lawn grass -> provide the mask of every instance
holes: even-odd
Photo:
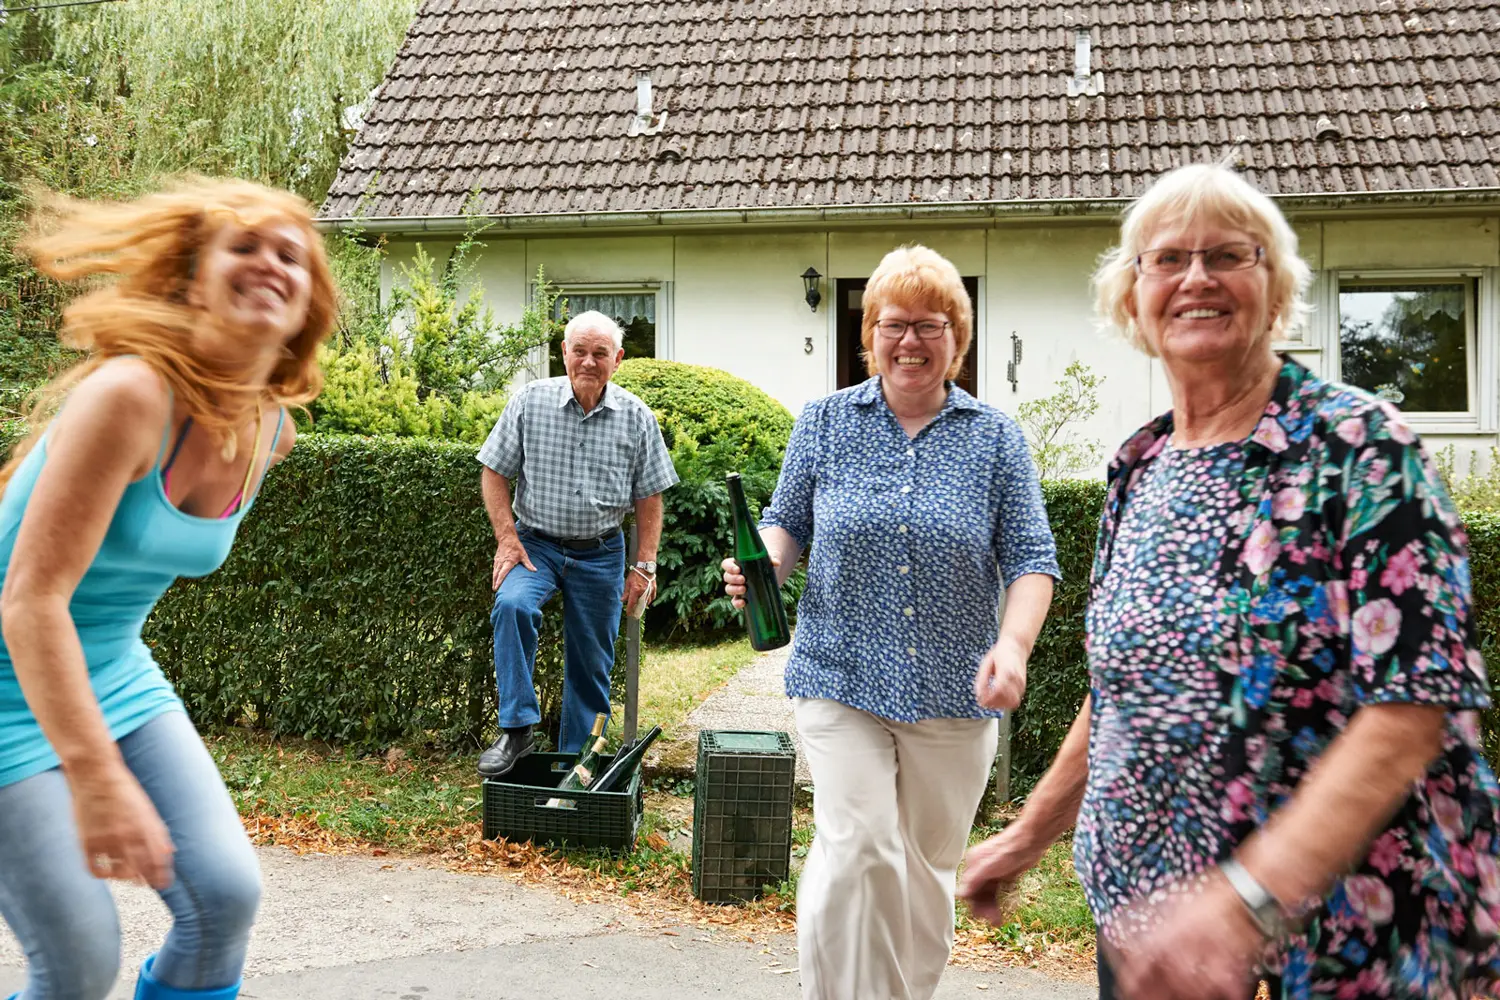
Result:
[[[361,755],[335,746],[292,739],[274,739],[258,731],[236,729],[210,736],[208,743],[241,815],[300,820],[330,834],[396,850],[433,850],[450,841],[459,827],[479,819],[480,785],[472,755],[436,756],[405,747],[393,747],[383,755]],[[747,640],[702,645],[643,646],[642,653],[639,728],[661,725],[666,734],[682,726],[689,711],[754,657]],[[652,817],[647,814],[645,834],[651,832]]]
[[[638,709],[639,730],[643,733],[656,724],[662,727],[664,740],[676,738],[689,713],[709,695],[732,677],[757,656],[746,638],[708,645],[669,645],[642,647]],[[623,706],[616,705],[616,719],[622,717]]]
[[[231,730],[208,737],[208,744],[239,810],[261,842],[322,849],[333,847],[442,856],[445,863],[477,871],[530,866],[551,880],[565,879],[571,887],[645,900],[652,906],[691,904],[687,843],[675,833],[691,827],[691,782],[678,782],[649,793],[640,836],[632,853],[619,858],[599,851],[526,849],[506,860],[493,854],[496,844],[478,844],[480,785],[472,755],[436,756],[403,746],[380,755],[362,755],[321,743],[272,737],[254,730]],[[1066,840],[1050,849],[1039,866],[1021,881],[1021,904],[1006,924],[997,928],[973,919],[959,904],[955,959],[1062,962],[1079,967],[1092,960],[1094,926],[1072,868],[1070,846]],[[668,738],[683,725],[689,712],[755,656],[744,640],[712,645],[643,648],[639,726],[661,725]],[[785,922],[794,915],[798,876],[814,835],[811,810],[800,806],[794,811],[792,876],[757,902],[744,907],[712,908],[727,923],[759,914]],[[974,830],[975,841],[996,831],[988,826]]]
[[[984,941],[1000,945],[1007,950],[1030,954],[1049,951],[1057,947],[1070,951],[1091,951],[1095,938],[1095,925],[1073,866],[1071,838],[1065,838],[1048,849],[1037,866],[1023,876],[1020,883],[1018,903],[1006,923],[998,927],[974,919],[963,902],[958,906],[958,928],[960,932],[972,934]]]

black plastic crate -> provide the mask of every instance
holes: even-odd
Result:
[[[752,900],[761,894],[764,886],[778,884],[789,878],[796,756],[794,743],[785,732],[705,730],[699,734],[695,797],[692,878],[693,895],[706,902],[727,903]]]
[[[625,854],[633,850],[643,813],[642,773],[637,768],[624,790],[607,792],[561,791],[556,787],[574,763],[575,755],[535,752],[520,759],[512,770],[500,778],[483,781],[483,836],[487,839],[501,838],[559,846],[602,848]],[[613,755],[600,757],[599,774],[613,761]],[[549,800],[559,800],[559,806],[548,806]]]

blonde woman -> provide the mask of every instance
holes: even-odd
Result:
[[[808,580],[785,680],[814,783],[815,836],[798,891],[799,958],[804,996],[812,1000],[927,1000],[936,989],[954,940],[954,878],[997,746],[997,716],[1019,704],[1025,686],[1026,662],[1049,607],[1058,562],[1036,475],[1018,425],[953,384],[972,337],[972,306],[953,264],[926,247],[911,246],[887,254],[865,289],[862,335],[869,381],[808,404],[796,421],[772,502],[762,513],[761,533],[784,579],[810,541]],[[736,562],[723,561],[727,592],[739,599],[745,584]]]
[[[1312,1000],[1477,996],[1500,971],[1500,790],[1482,755],[1474,711],[1490,704],[1485,668],[1476,646],[1464,532],[1443,485],[1416,436],[1392,406],[1360,390],[1324,381],[1272,348],[1302,318],[1309,270],[1298,256],[1296,235],[1272,201],[1228,168],[1199,164],[1165,175],[1128,210],[1119,242],[1096,274],[1099,312],[1163,365],[1174,408],[1128,439],[1111,466],[1086,622],[1092,690],[1055,761],[1014,824],[971,852],[962,888],[980,914],[994,916],[995,890],[1035,863],[1047,846],[1076,823],[1073,856],[1100,932],[1100,996],[1147,1000],[1245,1000],[1268,977],[1273,998]]]
[[[25,1000],[97,1000],[110,992],[120,961],[120,927],[104,878],[133,879],[155,886],[175,919],[165,941],[139,972],[137,1000],[236,997],[260,889],[257,861],[214,764],[140,635],[143,621],[174,579],[207,575],[223,563],[267,469],[291,450],[295,434],[285,407],[312,399],[322,384],[315,353],[334,322],[335,288],[308,205],[292,196],[247,183],[196,181],[122,205],[49,200],[26,247],[44,274],[94,287],[66,309],[62,335],[91,356],[50,386],[34,432],[0,474],[0,912],[22,943],[29,966]]]

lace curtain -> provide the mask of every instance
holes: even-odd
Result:
[[[585,293],[565,293],[554,308],[560,318],[562,299],[566,300],[570,317],[588,311],[597,311],[613,318],[623,326],[628,325],[638,317],[655,324],[657,295],[653,292],[599,294]]]

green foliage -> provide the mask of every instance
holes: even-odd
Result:
[[[403,265],[388,306],[379,303],[379,274],[385,258],[385,245],[365,246],[353,235],[341,235],[332,247],[335,270],[346,291],[346,319],[321,358],[327,379],[323,394],[310,406],[315,426],[321,432],[440,438],[478,443],[484,439],[505,407],[506,390],[534,348],[546,344],[557,324],[549,318],[556,295],[539,267],[533,299],[516,325],[500,326],[483,302],[483,289],[469,278],[473,250],[481,246],[470,232],[450,256],[440,275],[435,262],[420,245],[413,265]]]
[[[1451,444],[1434,453],[1434,461],[1454,502],[1465,511],[1500,511],[1500,448],[1490,447],[1487,467],[1481,467],[1481,459],[1477,453],[1470,451],[1467,475],[1458,474],[1458,461],[1455,446]]]
[[[638,359],[623,362],[613,380],[642,399],[654,411],[681,482],[665,493],[663,541],[658,558],[661,599],[647,615],[646,626],[654,632],[701,631],[735,627],[741,618],[723,595],[720,562],[731,550],[732,527],[725,472],[740,471],[753,514],[758,512],[772,494],[794,418],[786,408],[754,385],[718,369],[660,360]],[[783,589],[783,598],[791,612],[805,580],[800,570]]]
[[[1084,645],[1084,614],[1088,597],[1088,582],[1105,491],[1102,481],[1044,481],[1043,492],[1064,575],[1029,664],[1027,695],[1012,724],[1012,787],[1014,797],[1023,798],[1046,770],[1083,703],[1089,689],[1087,661]],[[1500,663],[1500,510],[1466,510],[1464,516],[1469,539],[1476,630],[1487,664]],[[1486,758],[1500,770],[1500,708],[1483,713]]]
[[[24,395],[78,359],[54,339],[68,291],[44,279],[13,252],[26,208],[22,185],[31,183],[85,198],[127,198],[158,185],[161,175],[191,172],[248,177],[295,190],[317,203],[322,199],[354,131],[344,112],[366,100],[389,66],[415,9],[416,0],[367,0],[357,5],[328,0],[153,0],[9,14],[0,20],[0,420],[16,409]]]
[[[110,108],[131,137],[121,161],[139,177],[184,171],[249,177],[298,191],[316,202],[323,198],[358,123],[359,108],[378,86],[395,55],[416,8],[416,0],[257,0],[155,0],[41,12],[37,31],[51,37],[35,51],[45,65],[88,81],[87,100],[76,107]]]
[[[1052,395],[1022,403],[1017,407],[1016,418],[1025,433],[1039,477],[1044,480],[1060,479],[1094,471],[1102,456],[1102,449],[1098,442],[1076,440],[1069,429],[1070,425],[1088,420],[1099,408],[1097,389],[1106,379],[1095,375],[1087,365],[1075,360],[1067,366]]]
[[[145,636],[199,726],[252,725],[267,731],[368,748],[414,738],[446,747],[477,747],[495,725],[496,699],[489,620],[493,538],[482,504],[472,447],[451,443],[309,435],[268,479],[223,569],[205,579],[179,581],[161,601],[147,625]],[[562,665],[560,601],[545,612],[535,670],[543,718],[554,726],[560,707]]]
[[[1043,481],[1042,488],[1048,516],[1057,545],[1062,582],[1057,586],[1049,614],[1037,641],[1028,668],[1028,686],[1025,700],[1012,719],[1012,796],[1023,797],[1046,770],[1088,694],[1088,672],[1084,641],[1084,616],[1088,598],[1088,585],[1105,493],[1105,483],[1095,480]]]
[[[1492,685],[1500,681],[1496,671],[1500,664],[1500,510],[1465,510],[1464,519],[1468,536],[1476,631],[1484,658],[1489,668]],[[1500,772],[1500,706],[1482,713],[1485,755],[1493,768]]]
[[[0,465],[6,461],[13,446],[21,440],[25,435],[27,428],[25,421],[10,419],[0,419]]]

